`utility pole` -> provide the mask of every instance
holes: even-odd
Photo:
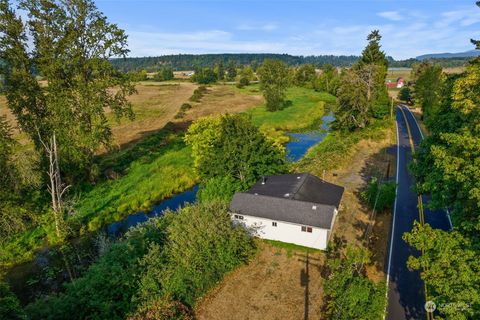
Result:
[[[393,119],[393,111],[394,99],[395,98],[391,97],[391,107],[390,114],[390,118]]]

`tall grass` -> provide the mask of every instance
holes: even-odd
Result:
[[[370,140],[377,141],[387,138],[389,132],[393,132],[395,122],[392,120],[374,120],[370,125],[363,129],[355,131],[340,131],[342,130],[333,131],[320,143],[310,148],[304,157],[298,162],[293,165],[292,170],[311,172],[318,175],[322,174],[323,170],[329,170],[336,169],[349,162],[355,151],[355,145],[362,140]]]
[[[118,179],[106,181],[92,187],[81,195],[81,200],[77,203],[74,219],[88,224],[88,231],[94,231],[106,224],[119,220],[132,213],[143,210],[147,210],[163,199],[192,187],[197,181],[193,168],[193,163],[190,152],[190,148],[185,145],[181,134],[170,133],[158,139],[158,137],[152,137],[129,152],[127,151],[120,157],[116,157],[110,168],[118,168],[126,173]],[[110,158],[107,163],[113,162]]]

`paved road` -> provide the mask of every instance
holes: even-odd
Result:
[[[407,168],[412,159],[412,147],[417,148],[423,138],[413,116],[406,107],[399,106],[396,110],[396,117],[398,134],[397,157],[397,196],[395,204],[390,247],[388,269],[388,302],[386,319],[393,320],[416,319],[428,319],[424,309],[425,299],[424,285],[418,271],[410,271],[406,265],[407,260],[410,255],[418,256],[419,253],[407,245],[402,238],[403,233],[410,231],[414,222],[423,220],[436,228],[450,230],[450,222],[445,212],[433,212],[425,209],[422,217],[417,207],[419,202],[428,203],[428,198],[424,196],[420,199],[412,190],[415,182]]]

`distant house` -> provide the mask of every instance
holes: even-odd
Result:
[[[388,81],[384,84],[390,89],[399,88],[403,88],[405,85],[405,80],[401,77],[399,78],[398,78],[396,82],[392,82],[391,80],[386,80]]]
[[[236,193],[230,205],[230,212],[233,220],[253,229],[257,237],[285,242],[318,249],[325,250],[327,246],[344,191],[343,187],[330,183],[308,173],[301,174],[288,174],[264,177],[245,193]]]

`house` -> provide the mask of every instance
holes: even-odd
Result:
[[[405,85],[406,84],[404,79],[401,77],[399,77],[396,82],[392,82],[391,80],[387,80],[385,84],[386,85],[388,89],[401,88],[403,88]]]
[[[257,237],[285,242],[318,249],[325,250],[328,243],[344,191],[343,187],[330,183],[308,173],[301,174],[288,174],[264,177],[245,193],[236,193],[233,198],[229,210],[234,221],[252,229]]]

